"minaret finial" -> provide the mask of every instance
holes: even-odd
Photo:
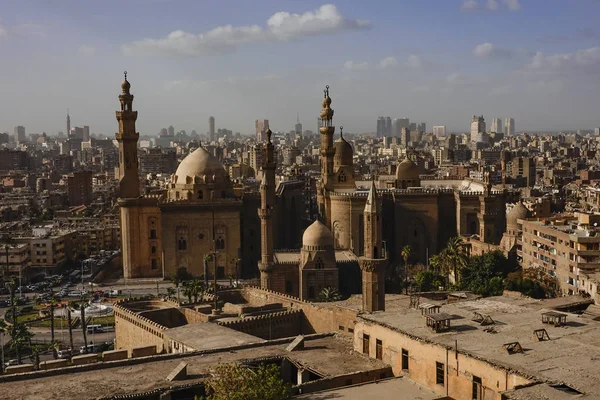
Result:
[[[325,88],[326,96],[326,97],[329,96],[329,85],[326,85],[326,90]]]
[[[124,78],[126,82],[127,79],[127,72],[125,69],[124,74]]]
[[[339,127],[340,131],[340,137],[343,138],[343,126],[341,126]]]

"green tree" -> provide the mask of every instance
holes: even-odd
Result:
[[[65,307],[67,314],[67,320],[69,332],[69,340],[70,348],[72,353],[74,352],[74,348],[73,329],[73,325],[71,309],[71,305],[70,303],[65,306]]]
[[[463,268],[461,281],[458,286],[463,290],[469,290],[484,296],[501,295],[503,288],[503,282],[509,273],[513,272],[517,269],[517,265],[507,259],[501,251],[494,251],[471,257],[467,265]]]
[[[217,366],[213,377],[207,381],[207,389],[210,394],[208,399],[215,400],[285,400],[291,398],[291,385],[283,381],[280,377],[280,368],[274,364],[261,364],[258,369],[252,370],[238,364],[226,364]]]
[[[54,321],[55,314],[55,310],[58,304],[58,300],[54,294],[55,293],[51,293],[51,294],[48,301],[49,307],[50,319],[51,341],[51,342],[55,343],[55,319]],[[57,351],[54,347],[53,352],[53,356],[55,360],[57,357]]]
[[[415,277],[415,283],[418,287],[420,291],[425,291],[438,290],[439,286],[443,286],[443,278],[439,274],[432,270],[422,270],[417,273]]]
[[[209,266],[208,268],[209,263],[212,259],[212,253],[208,253],[203,256],[203,268],[204,282],[206,287],[208,287],[209,272]]]
[[[320,301],[325,302],[331,302],[340,301],[342,298],[342,296],[337,289],[330,287],[324,287],[319,294],[319,297]]]
[[[466,267],[469,261],[469,258],[462,240],[460,237],[453,237],[448,242],[447,246],[442,252],[443,265],[445,264],[450,268],[454,275],[455,282],[458,283],[461,279],[460,275],[462,270]]]
[[[188,303],[190,304],[192,303],[193,293],[193,289],[191,285],[189,284],[183,289],[183,293],[188,299]]]
[[[85,347],[84,353],[87,353],[87,344],[88,346],[87,337],[87,326],[86,321],[85,310],[89,305],[89,297],[85,294],[81,296],[79,301],[74,302],[73,307],[79,309],[80,313],[80,318],[83,340]]]
[[[3,248],[5,253],[5,264],[2,275],[5,281],[9,276],[9,250],[14,247],[16,243],[12,236],[7,234],[3,234],[5,235],[0,236],[0,244]]]
[[[406,293],[408,293],[408,272],[409,266],[408,262],[411,256],[412,252],[412,247],[408,245],[405,245],[401,250],[401,256],[403,260],[404,279],[405,285]]]
[[[22,359],[22,355],[23,349],[30,343],[31,337],[34,335],[28,330],[27,326],[21,323],[15,323],[9,328],[9,332],[11,339],[10,348],[15,351],[18,364],[20,364]]]

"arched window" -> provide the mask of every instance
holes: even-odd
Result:
[[[151,248],[151,252],[152,254],[156,254],[156,246],[152,246]]]
[[[181,251],[185,251],[187,248],[187,241],[184,239],[186,238],[181,237],[178,241],[178,250]]]
[[[201,199],[199,200],[203,199],[203,191],[199,191],[198,194],[198,199]]]
[[[221,237],[220,237],[215,240],[216,249],[224,249],[225,247],[225,242],[223,238]]]
[[[344,172],[341,172],[338,177],[338,182],[342,183],[346,182],[346,176]]]
[[[321,258],[317,258],[315,262],[315,269],[322,269],[324,268],[324,264]]]

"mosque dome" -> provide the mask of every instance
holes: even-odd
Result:
[[[335,163],[339,166],[348,166],[352,165],[353,161],[353,150],[351,144],[344,139],[342,135],[334,144],[335,153],[334,158]]]
[[[206,176],[217,182],[223,181],[227,178],[227,174],[222,163],[205,149],[201,146],[182,160],[177,169],[175,175],[175,183],[183,184],[187,183],[187,177],[193,178],[198,177],[202,178]]]
[[[308,227],[305,231],[303,235],[302,242],[304,248],[311,247],[315,247],[318,249],[333,248],[333,236],[331,232],[324,224],[317,220]]]
[[[396,172],[396,180],[411,180],[416,181],[420,180],[420,171],[418,166],[414,162],[407,158],[400,163],[397,167]]]
[[[521,201],[513,207],[507,216],[507,226],[518,226],[518,219],[525,219],[531,216],[530,212]]]
[[[122,83],[121,85],[123,92],[124,93],[128,93],[130,89],[131,85],[126,78]]]

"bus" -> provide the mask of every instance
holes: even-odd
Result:
[[[104,332],[104,327],[103,329],[102,325],[96,324],[89,324],[91,325],[87,325],[87,333],[100,333]]]

